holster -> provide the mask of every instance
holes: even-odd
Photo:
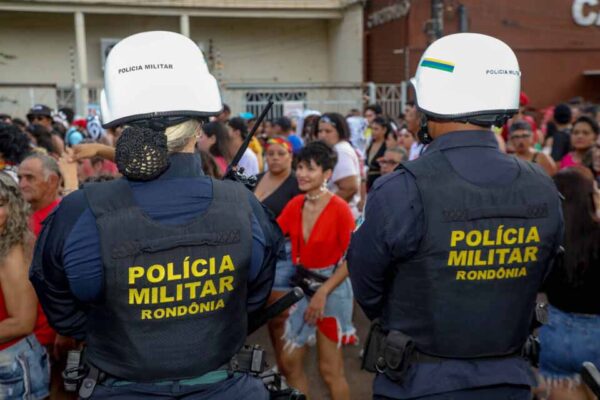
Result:
[[[233,356],[229,363],[220,368],[234,372],[248,373],[257,376],[264,372],[267,366],[266,359],[266,352],[258,345],[245,345],[237,354]]]
[[[418,351],[412,338],[401,332],[396,330],[386,331],[382,328],[380,321],[376,320],[372,323],[366,343],[365,351],[363,357],[361,368],[370,372],[384,374],[391,380],[397,382],[401,382],[405,377],[406,372],[412,364],[423,363],[438,363],[448,360],[448,358],[438,357],[426,354]],[[531,335],[524,346],[521,355],[529,359],[535,367],[539,356],[539,341],[536,336]],[[515,357],[519,354],[511,354],[480,358],[483,359],[502,359]]]
[[[385,340],[386,334],[383,330],[380,321],[377,319],[372,322],[365,344],[365,347],[362,359],[361,368],[362,369],[372,373],[376,373],[378,372],[376,367],[378,359],[384,352]]]
[[[298,286],[304,291],[305,295],[309,296],[313,296],[316,292],[328,278],[308,269],[305,268],[301,265],[295,265],[295,272],[290,281],[291,287]]]
[[[361,367],[369,372],[385,374],[390,379],[397,382],[402,380],[412,361],[416,360],[417,356],[413,341],[410,337],[399,331],[392,330],[386,333],[383,329],[379,321],[375,320],[372,324],[368,337]]]
[[[521,355],[528,360],[533,367],[538,368],[539,366],[540,344],[539,338],[531,333],[528,337],[522,349]]]

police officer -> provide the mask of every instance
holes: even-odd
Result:
[[[426,49],[413,80],[418,108],[424,115],[422,136],[432,143],[419,159],[404,164],[395,172],[379,179],[369,194],[364,222],[354,235],[348,254],[349,270],[357,301],[371,320],[376,320],[365,356],[366,367],[378,372],[373,386],[375,399],[530,399],[530,386],[536,384],[527,361],[519,355],[529,332],[537,292],[559,247],[562,225],[559,195],[552,182],[539,167],[501,153],[490,127],[499,126],[518,110],[521,73],[514,53],[504,42],[485,35],[462,33],[441,38]]]
[[[105,64],[105,92],[101,95],[104,127],[126,126],[116,148],[116,162],[124,178],[108,182],[88,185],[66,197],[47,221],[36,248],[30,276],[51,324],[59,333],[85,341],[84,361],[87,377],[79,391],[80,397],[103,398],[210,399],[269,398],[261,381],[247,374],[248,365],[238,352],[246,340],[247,314],[260,308],[267,300],[273,281],[275,257],[281,243],[280,231],[251,193],[237,182],[212,180],[202,174],[200,157],[194,153],[201,122],[221,111],[222,105],[216,81],[210,74],[198,46],[184,36],[169,32],[145,32],[128,37],[113,48]]]

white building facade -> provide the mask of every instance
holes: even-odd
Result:
[[[195,41],[203,51],[212,72],[219,81],[223,97],[235,113],[248,111],[255,112],[268,100],[276,100],[275,116],[284,113],[285,109],[304,108],[344,112],[362,106],[363,48],[363,6],[360,0],[150,0],[105,0],[101,2],[90,0],[0,1],[0,111],[22,117],[32,104],[38,102],[52,106],[73,106],[81,116],[97,106],[99,92],[103,85],[103,61],[110,48],[121,39],[137,32],[159,30],[180,32]]]

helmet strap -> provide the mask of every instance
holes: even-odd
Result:
[[[433,140],[433,138],[429,135],[426,115],[422,112],[421,119],[421,123],[420,128],[417,134],[418,138],[421,143],[425,145],[430,144]]]

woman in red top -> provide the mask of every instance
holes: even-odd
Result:
[[[598,123],[593,119],[585,115],[578,118],[573,125],[570,135],[570,141],[572,150],[563,157],[560,163],[560,170],[567,168],[580,165],[585,164],[585,159],[590,155],[590,151],[594,146],[596,140],[600,134],[600,129]]]
[[[36,319],[37,298],[28,278],[29,250],[33,237],[28,227],[29,207],[22,197],[18,185],[9,175],[0,172],[0,398],[7,399],[29,398],[34,399],[44,398],[49,395],[49,368],[47,354],[32,333]]]
[[[284,373],[290,385],[305,393],[308,391],[308,382],[303,366],[307,345],[316,342],[318,347],[320,372],[328,387],[333,400],[349,399],[349,389],[344,373],[341,345],[355,342],[355,330],[352,324],[353,295],[348,276],[347,264],[342,260],[350,241],[351,234],[354,229],[354,221],[350,208],[346,202],[326,189],[327,180],[331,177],[337,158],[335,152],[323,142],[311,142],[297,154],[298,164],[296,174],[300,190],[306,193],[291,200],[277,219],[284,234],[289,237],[292,244],[292,259],[298,267],[320,276],[324,282],[310,298],[305,298],[294,306],[287,321],[284,336],[286,346],[281,358]]]

